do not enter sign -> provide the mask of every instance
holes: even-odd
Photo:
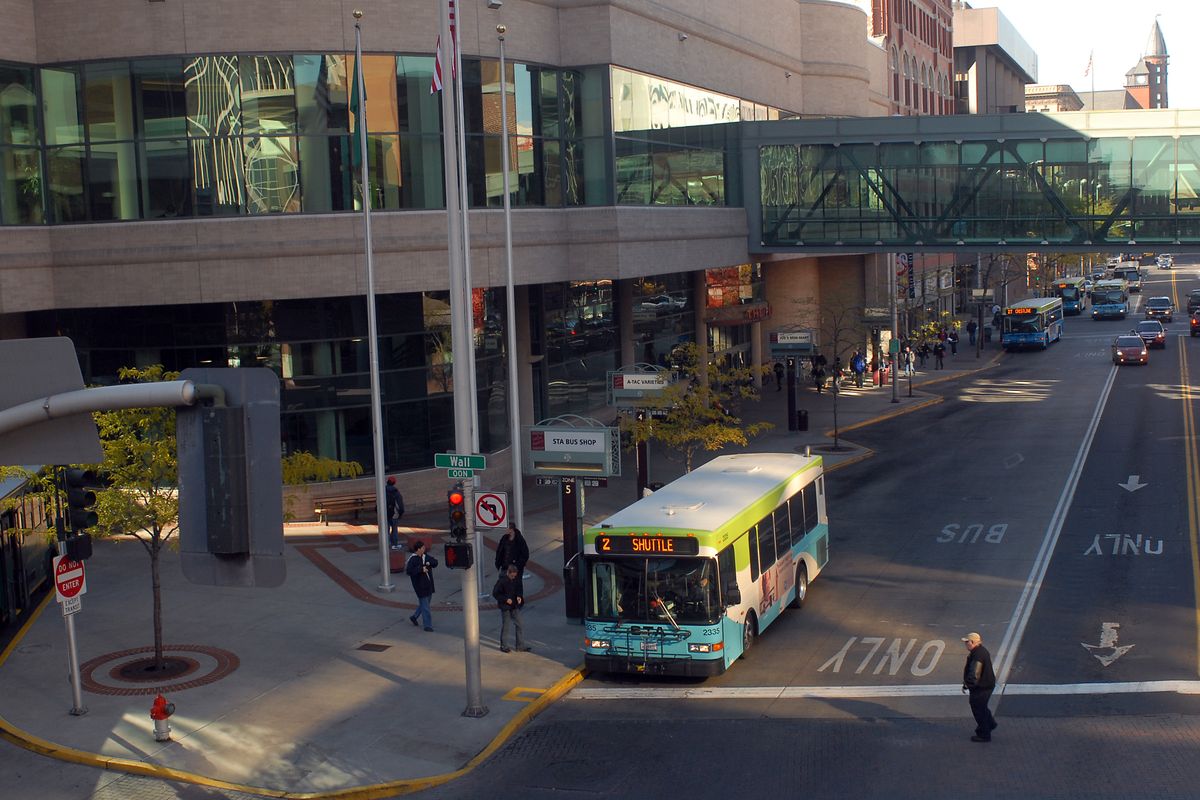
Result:
[[[64,556],[56,556],[53,560],[53,570],[57,601],[61,603],[86,593],[86,584],[84,566],[83,562],[71,560]]]

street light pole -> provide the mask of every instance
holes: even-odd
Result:
[[[889,343],[889,353],[891,364],[892,403],[899,403],[897,382],[898,374],[897,370],[899,350],[898,323],[896,258],[894,253],[888,253],[889,273],[892,339]]]

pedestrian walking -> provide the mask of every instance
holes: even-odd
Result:
[[[777,388],[777,392],[781,390],[784,379],[785,369],[782,362],[777,361],[774,363],[773,370]]]
[[[517,525],[513,522],[509,522],[507,529],[497,544],[495,564],[499,574],[503,574],[508,565],[515,565],[522,576],[530,555],[528,545]]]
[[[966,328],[968,334],[970,346],[974,347],[976,343],[976,335],[978,327],[976,321],[973,319],[968,321]]]
[[[935,360],[935,369],[944,369],[944,358],[946,347],[944,343],[938,340],[933,349]]]
[[[425,631],[433,632],[430,601],[435,589],[432,570],[438,566],[438,561],[428,553],[425,542],[418,540],[411,545],[410,554],[405,571],[410,578],[418,600],[418,609],[408,618],[414,626],[418,625],[418,616],[420,616]]]
[[[854,379],[856,388],[862,388],[866,369],[866,361],[864,355],[856,349],[851,356],[850,366]]]
[[[953,356],[957,354],[957,348],[959,341],[959,337],[956,330],[952,329],[948,332],[946,340],[950,347],[951,355]]]
[[[497,581],[492,593],[498,604],[502,620],[499,644],[499,649],[506,653],[512,651],[506,644],[510,623],[515,629],[514,648],[520,652],[526,652],[532,649],[524,644],[523,631],[520,612],[524,605],[523,588],[520,572],[515,564],[509,564]]]
[[[968,654],[964,669],[962,691],[968,694],[970,707],[976,723],[975,733],[970,739],[975,742],[989,742],[993,732],[998,726],[988,706],[996,681],[990,654],[982,644],[980,633],[973,632],[962,638],[968,650]]]
[[[915,354],[911,347],[909,347],[901,354],[906,377],[910,377],[914,374]]]
[[[389,545],[393,550],[401,547],[399,536],[399,522],[405,512],[403,497],[398,489],[395,476],[388,476],[385,491],[386,515],[387,519]]]
[[[822,394],[825,378],[825,374],[824,365],[818,364],[813,368],[812,378],[818,394]]]
[[[916,352],[919,359],[919,365],[921,369],[925,368],[927,360],[931,352],[929,344],[926,342],[922,342],[918,347]]]

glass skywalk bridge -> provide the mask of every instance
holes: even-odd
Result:
[[[946,250],[1097,251],[1149,247],[1177,251],[1200,250],[1200,110],[1164,110],[1045,114],[857,118],[756,122],[642,133],[653,152],[725,151],[726,204],[746,206],[751,252]]]

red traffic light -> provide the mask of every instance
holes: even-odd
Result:
[[[460,492],[454,491],[448,495],[449,504],[454,505],[458,505],[462,504],[464,499],[463,495]]]

